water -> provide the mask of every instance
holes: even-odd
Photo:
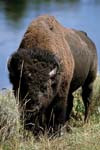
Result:
[[[100,35],[100,0],[0,0],[0,89],[3,88],[11,88],[11,86],[8,79],[8,73],[6,64],[9,57],[18,47],[25,31],[26,31],[27,27],[31,21],[39,15],[45,14],[54,15],[58,20],[63,25],[67,27],[75,28],[77,29],[86,31],[91,38],[95,43],[98,51],[98,55],[99,61],[100,59],[100,50],[99,52],[100,47],[100,43],[99,39]],[[98,63],[99,64],[98,68],[98,72],[100,69],[100,61]]]

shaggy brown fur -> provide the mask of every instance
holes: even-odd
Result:
[[[93,87],[93,83],[96,77],[97,69],[97,58],[96,49],[94,43],[90,40],[85,32],[78,31],[62,27],[58,21],[52,16],[45,15],[39,17],[31,23],[26,32],[17,51],[13,54],[9,60],[8,64],[9,76],[10,80],[13,85],[13,88],[16,98],[20,89],[20,96],[19,94],[20,103],[21,107],[25,106],[24,111],[24,124],[26,129],[33,130],[34,134],[43,129],[49,129],[54,131],[58,130],[60,126],[64,125],[65,121],[69,119],[73,104],[73,97],[72,93],[81,86],[83,90],[82,94],[85,107],[85,121],[87,120],[90,107],[92,93]]]

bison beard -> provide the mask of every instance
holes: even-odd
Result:
[[[26,32],[17,51],[11,57],[8,62],[9,78],[13,86],[14,96],[15,94],[16,99],[19,99],[19,107],[21,116],[21,120],[24,120],[24,125],[25,129],[31,130],[35,135],[39,134],[41,131],[43,134],[46,129],[50,133],[55,132],[59,130],[65,123],[70,117],[71,112],[73,105],[73,92],[82,86],[82,96],[85,108],[85,123],[88,119],[90,109],[91,99],[93,91],[93,83],[96,77],[97,69],[97,56],[96,49],[94,43],[90,40],[85,32],[78,31],[73,29],[68,29],[61,26],[59,22],[52,16],[45,15],[39,17],[31,23]]]

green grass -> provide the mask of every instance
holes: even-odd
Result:
[[[37,141],[32,134],[31,136],[31,133],[25,133],[22,126],[20,125],[18,107],[15,101],[15,99],[12,93],[12,91],[1,91],[0,96],[0,150],[100,150],[100,79],[98,76],[95,82],[94,87],[93,106],[91,107],[93,107],[89,123],[84,125],[83,124],[83,119],[84,107],[82,102],[80,92],[81,92],[80,88],[77,92],[74,93],[74,106],[71,119],[69,123],[71,130],[71,132],[64,132],[64,134],[60,137],[54,137],[53,139],[49,138],[45,135],[40,137]]]

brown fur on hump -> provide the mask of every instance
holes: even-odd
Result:
[[[71,53],[70,48],[65,38],[65,33],[66,29],[52,16],[44,15],[39,17],[31,23],[27,30],[21,43],[19,48],[32,49],[34,47],[38,48],[45,49],[52,52],[61,60],[64,65],[63,66],[65,71],[64,72],[66,79],[68,76],[69,80],[72,78],[72,77],[74,69],[74,62],[73,57]]]

